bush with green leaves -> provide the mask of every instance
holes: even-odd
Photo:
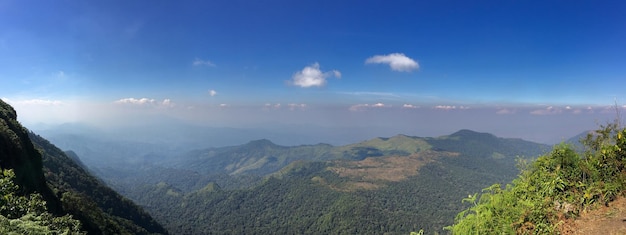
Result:
[[[27,196],[17,195],[19,187],[13,183],[16,174],[11,170],[2,170],[2,174],[0,177],[0,234],[83,234],[80,230],[80,222],[74,219],[69,215],[56,217],[46,211],[46,203],[40,195],[35,193]]]
[[[464,201],[472,204],[470,208],[459,213],[455,219],[455,224],[445,228],[455,234],[558,234],[560,225],[564,219],[577,216],[581,211],[591,209],[600,204],[607,205],[618,196],[624,194],[626,187],[626,129],[619,129],[619,124],[609,124],[588,135],[582,142],[586,148],[585,152],[579,155],[571,146],[563,144],[556,146],[549,154],[539,157],[534,162],[520,161],[521,172],[518,178],[503,188],[499,184],[495,184],[483,190],[482,194],[469,195]]]

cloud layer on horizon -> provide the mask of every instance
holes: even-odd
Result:
[[[164,107],[173,107],[176,105],[170,100],[172,99],[165,99],[162,101],[158,101],[154,99],[148,98],[139,98],[139,99],[130,97],[132,98],[123,98],[115,101],[112,103],[119,104],[124,104],[135,105],[144,106],[148,105]]]

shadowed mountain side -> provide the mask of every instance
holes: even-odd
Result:
[[[43,167],[46,180],[62,201],[63,208],[83,222],[87,231],[97,233],[120,233],[147,234],[158,233],[164,234],[168,232],[142,209],[107,186],[84,169],[79,162],[75,162],[74,158],[78,160],[78,156],[69,157],[66,153],[56,147],[41,137],[31,132],[29,135],[35,146],[41,150],[43,157]]]
[[[16,177],[15,182],[20,188],[21,193],[28,194],[36,192],[41,194],[48,205],[48,209],[55,214],[61,214],[60,203],[46,184],[42,169],[42,160],[41,155],[34,147],[29,138],[27,130],[17,120],[17,112],[9,105],[0,99],[0,167],[3,169],[13,169]]]
[[[82,225],[80,229],[92,234],[145,234],[158,233],[167,234],[166,230],[153,220],[144,212],[128,200],[119,195],[92,176],[63,152],[42,138],[29,132],[16,120],[17,115],[12,107],[0,100],[0,168],[13,170],[16,176],[15,181],[23,194],[37,193],[41,194],[46,206],[53,214],[61,216],[67,213],[80,221]]]

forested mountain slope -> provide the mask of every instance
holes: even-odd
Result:
[[[159,233],[166,234],[167,232],[146,213],[132,203],[109,188],[92,176],[64,153],[44,139],[29,132],[16,121],[17,115],[13,108],[0,100],[0,166],[4,169],[12,169],[15,173],[15,182],[23,194],[40,193],[50,212],[57,215],[69,214],[80,221],[82,230],[92,234],[144,234]]]
[[[78,157],[74,155],[74,159],[70,158],[73,152],[65,153],[41,137],[31,132],[29,136],[36,147],[42,151],[44,174],[49,185],[60,198],[66,211],[85,221],[85,227],[92,231],[101,231],[105,233],[122,233],[126,231],[135,234],[160,233],[166,233],[165,229],[155,221],[142,209],[107,186],[88,172],[75,161]]]
[[[596,208],[603,207],[605,218],[611,218],[610,213],[617,213],[625,207],[617,201],[618,207],[609,210],[605,208],[612,205],[615,200],[626,195],[626,129],[620,129],[619,121],[602,127],[596,131],[587,133],[587,137],[582,142],[585,152],[576,152],[572,146],[563,144],[555,147],[551,152],[525,164],[523,170],[513,182],[503,187],[499,184],[495,184],[483,190],[481,194],[473,194],[465,199],[472,207],[458,214],[454,225],[447,228],[455,234],[571,234],[578,230],[586,231],[590,234],[623,234],[624,226],[615,226],[611,228],[599,228],[590,223],[579,223],[575,220],[580,216],[586,220],[590,219],[598,224],[615,224],[615,222],[601,223],[609,221],[601,218],[590,218],[586,213],[598,215]]]
[[[377,138],[359,143],[336,147],[324,144],[288,147],[276,145],[267,140],[253,141],[245,145],[193,151],[171,161],[170,168],[163,166],[154,167],[162,174],[151,174],[152,182],[117,184],[124,193],[149,211],[171,231],[178,234],[282,233],[293,234],[404,234],[424,228],[428,233],[443,232],[443,227],[452,223],[455,214],[467,207],[460,200],[494,182],[508,183],[519,173],[515,166],[517,157],[533,158],[548,151],[549,146],[516,139],[499,138],[489,134],[463,130],[451,135],[433,138],[413,137],[400,135],[389,138]],[[190,172],[184,176],[190,178],[216,173],[228,178],[253,177],[249,180],[262,179],[256,186],[235,189],[227,184],[238,181],[211,181],[205,179],[204,184],[182,189],[172,173]]]
[[[15,174],[15,180],[20,189],[23,194],[29,194],[35,192],[40,193],[48,203],[48,207],[51,211],[60,212],[59,200],[54,195],[46,183],[42,169],[42,161],[41,156],[35,148],[29,138],[27,130],[17,121],[17,112],[9,105],[0,99],[0,167],[3,169],[13,169]]]
[[[326,144],[308,145],[295,146],[291,147],[277,145],[268,140],[256,140],[243,145],[218,148],[212,148],[192,151],[174,158],[165,164],[173,168],[192,170],[202,174],[255,175],[265,175],[275,172],[293,162],[301,160],[312,161],[343,160],[362,160],[368,157],[393,156],[406,156],[431,149],[439,151],[457,152],[467,157],[460,160],[467,164],[483,160],[496,164],[501,163],[507,166],[514,166],[510,160],[518,156],[522,157],[535,156],[549,150],[548,146],[522,140],[500,138],[487,133],[481,133],[468,130],[461,130],[451,135],[434,138],[415,137],[400,135],[389,138],[376,138],[363,142],[337,147]],[[506,169],[515,171],[515,167]],[[514,176],[517,172],[512,172]]]

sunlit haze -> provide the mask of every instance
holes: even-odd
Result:
[[[556,143],[614,119],[617,111],[626,108],[626,3],[617,1],[262,1],[23,1],[0,0],[0,98],[16,108],[19,122],[34,130],[65,123],[82,123],[103,129],[136,126],[154,127],[179,123],[209,127],[274,130],[278,143],[293,144],[331,143],[343,144],[375,137],[396,135],[435,136],[449,134],[460,129],[468,129],[547,143]],[[290,141],[288,135],[301,136]]]

